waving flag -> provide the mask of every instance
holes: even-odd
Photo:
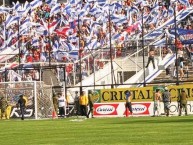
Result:
[[[7,28],[13,24],[18,23],[20,18],[19,16],[9,16],[8,20],[6,22],[6,28]]]
[[[55,39],[52,49],[53,47],[53,52],[59,51],[58,50],[60,46],[59,42],[56,40]]]
[[[64,57],[67,58],[69,57],[69,54],[67,52],[63,51],[57,51],[53,54],[55,54],[55,58],[58,60],[63,60]]]
[[[28,15],[26,14],[30,11],[31,7],[30,3],[27,1],[26,1],[24,5],[23,11],[24,9],[24,14],[22,15]]]
[[[163,39],[156,41],[158,42],[153,43],[154,46],[165,46],[166,44],[166,39],[164,37]]]
[[[39,46],[39,39],[37,38],[33,38],[32,42],[32,46]]]
[[[36,9],[36,8],[41,6],[42,4],[42,0],[34,0],[29,4],[31,5],[31,9]]]
[[[45,0],[46,3],[51,6],[52,5],[52,1],[54,0]]]
[[[14,1],[13,4],[13,10],[17,10],[16,11],[23,9],[22,8],[18,0],[15,5]]]
[[[58,25],[60,21],[61,20],[58,21],[56,20],[48,24],[42,19],[43,25],[45,29],[46,29],[49,34],[52,34]]]
[[[112,37],[112,40],[116,40],[120,38],[119,37],[122,35],[120,33],[116,33],[118,34],[114,34]]]
[[[97,48],[98,47],[98,43],[97,39],[93,39],[95,40],[90,41],[90,43],[86,45],[86,48],[92,50]]]
[[[174,16],[174,11],[173,7],[170,6],[168,10],[168,16],[170,17]]]
[[[97,0],[98,6],[103,7],[107,2],[107,0]]]
[[[176,32],[177,30],[177,34],[180,39],[183,45],[184,44],[193,44],[193,30],[189,30],[185,29],[177,28]],[[175,29],[171,29],[170,33],[174,35],[175,35]]]
[[[9,13],[12,9],[13,8],[8,8],[1,6],[0,9],[0,13]]]
[[[178,0],[180,3],[188,7],[190,6],[189,0]]]
[[[73,51],[69,52],[68,58],[71,59],[77,60],[79,57],[79,52],[77,51]]]
[[[77,42],[78,38],[76,33],[74,33],[74,34],[69,36],[68,39],[71,43],[76,42]]]
[[[59,35],[66,36],[64,37],[68,36],[69,33],[73,31],[72,30],[69,26],[65,26],[67,27],[62,27],[56,30],[55,32]]]
[[[50,16],[51,16],[60,12],[61,11],[61,7],[59,3],[58,3],[53,7],[52,8],[50,12]]]

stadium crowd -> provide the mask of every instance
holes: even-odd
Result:
[[[170,5],[166,2],[160,2],[156,0],[138,0],[116,1],[109,3],[105,0],[89,0],[85,1],[77,0],[70,0],[66,3],[59,3],[55,0],[42,2],[41,0],[35,0],[30,3],[26,1],[24,4],[14,3],[12,7],[0,7],[0,62],[1,64],[6,63],[6,64],[18,62],[24,67],[30,64],[42,64],[45,62],[57,62],[68,63],[67,67],[68,75],[72,75],[73,68],[78,72],[80,67],[79,57],[83,58],[81,66],[83,71],[84,78],[93,72],[94,64],[94,59],[109,58],[110,51],[103,51],[100,55],[93,53],[102,48],[110,48],[110,41],[113,48],[114,56],[110,57],[119,57],[124,56],[122,53],[124,48],[129,45],[128,41],[131,39],[139,39],[142,35],[142,26],[144,29],[144,35],[148,34],[170,19],[174,16],[174,11],[177,13],[193,6],[193,0],[188,0],[170,1]],[[178,23],[178,27],[192,29],[192,17],[188,16],[185,21]],[[35,71],[20,72],[21,79],[26,79],[29,74],[33,79],[34,77]],[[101,68],[104,64],[98,60],[96,70]],[[191,45],[187,48],[190,53],[192,52]],[[4,80],[4,76],[0,76],[2,82]],[[168,27],[174,27],[172,24]],[[74,63],[74,67],[70,65]]]

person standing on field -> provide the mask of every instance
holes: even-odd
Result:
[[[187,115],[187,102],[188,96],[186,92],[185,93],[185,89],[182,89],[180,94],[178,98],[179,106],[179,115],[180,117],[182,113],[182,109],[186,110],[185,111],[185,115]]]
[[[54,110],[56,114],[57,118],[58,116],[58,96],[55,94],[53,94],[53,102]]]
[[[93,101],[92,100],[93,94],[92,90],[89,90],[88,95],[88,103],[89,107],[88,118],[91,112],[91,116],[93,119]]]
[[[81,114],[82,116],[86,116],[88,118],[87,112],[88,98],[83,90],[80,94],[80,96],[79,101]]]
[[[161,105],[160,106],[161,96],[160,89],[156,89],[156,90],[154,98],[154,117],[156,114],[156,112],[158,117],[160,115],[160,111]]]
[[[74,100],[75,110],[75,114],[78,116],[80,114],[80,110],[79,99],[78,91],[76,91],[75,94]]]
[[[21,98],[19,99],[17,104],[16,105],[18,109],[20,106],[21,120],[24,120],[24,111],[26,107],[26,101],[23,97],[23,95],[18,96]]]
[[[164,110],[166,114],[167,118],[169,115],[170,107],[171,99],[171,95],[167,87],[165,87],[165,90],[162,94],[162,98],[164,105]]]
[[[4,96],[0,99],[0,103],[1,115],[1,119],[3,119],[7,118],[6,110],[8,105],[8,103],[5,97]]]
[[[127,111],[127,107],[128,108],[132,116],[133,114],[131,101],[132,97],[131,99],[131,93],[128,89],[127,91],[125,91],[126,105],[126,111]],[[127,112],[126,112],[126,113],[127,113]]]

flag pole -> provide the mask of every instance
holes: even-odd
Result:
[[[18,54],[19,60],[19,66],[20,68],[21,60],[21,55],[20,42],[19,44],[20,40],[20,19],[18,19],[18,44],[19,56]]]
[[[110,57],[111,71],[111,88],[114,88],[114,77],[113,79],[114,72],[113,67],[113,63],[112,58],[113,60],[112,55],[112,50],[111,37],[111,23],[110,12],[110,8],[108,9],[109,11],[109,15],[108,13],[109,17],[108,15],[109,27],[109,36],[110,50]],[[109,3],[110,5],[110,2]]]
[[[144,43],[144,23],[143,25],[144,21],[143,19],[144,11],[144,7],[141,8],[142,12],[142,42],[143,56],[143,78],[144,80],[143,87],[146,87],[146,83],[145,76],[146,76],[145,71],[145,56]]]
[[[177,58],[178,56],[177,50],[178,52],[177,47],[177,30],[176,17],[176,4],[174,4],[174,20],[175,34],[175,47],[176,55],[175,53],[176,57],[176,77],[177,81],[176,79],[176,85],[179,85],[179,81],[178,70],[178,63],[177,65],[178,61],[177,59],[179,58]]]
[[[78,27],[79,37],[78,35],[79,41],[79,62],[80,64],[79,75],[80,89],[80,94],[82,91],[82,69],[81,65],[82,61],[82,51],[80,45],[80,34],[81,36],[80,28],[80,24],[79,19],[80,21],[79,15],[78,13]]]
[[[50,31],[49,25],[50,23],[50,16],[48,16],[48,33],[49,41],[48,39],[49,43],[49,66],[51,66],[51,44]]]

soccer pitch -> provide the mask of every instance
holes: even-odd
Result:
[[[0,120],[0,145],[164,145],[162,144],[169,145],[192,145],[193,143],[192,132],[193,134],[193,116],[183,116],[179,117],[139,117],[117,118],[98,118],[88,119],[72,118],[49,120],[23,120],[25,121],[17,120]]]

